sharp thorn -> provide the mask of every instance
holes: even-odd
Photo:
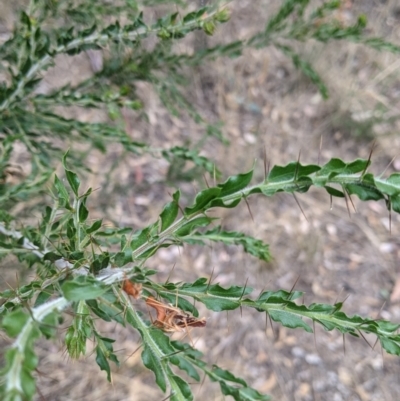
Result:
[[[307,222],[309,222],[308,218],[307,217],[304,212],[304,211],[301,206],[294,192],[292,194],[300,210]]]
[[[351,194],[350,196],[349,192],[347,192],[348,198],[349,199],[351,204],[353,207],[355,213],[357,213],[357,211],[352,199]]]
[[[370,164],[373,152],[375,148],[376,144],[376,139],[374,139],[374,140],[371,147],[368,159],[365,167],[361,175],[362,178],[365,174]]]
[[[267,154],[266,147],[264,144],[263,164],[264,162],[264,181],[268,180],[267,179]]]
[[[274,330],[272,322],[271,316],[267,313],[268,318],[270,322],[271,328],[273,335],[274,340],[278,339],[277,338],[277,336]]]
[[[249,278],[246,278],[245,287],[244,285],[243,290],[241,295],[239,299],[240,302],[242,298],[245,293],[246,287],[247,287],[248,279]]]
[[[315,348],[318,354],[318,349],[316,339],[315,323],[314,319],[312,322],[313,326],[314,342]]]
[[[345,335],[343,332],[342,336],[343,340],[343,348],[344,356],[346,354],[345,339]]]
[[[382,305],[382,306],[379,311],[377,315],[376,319],[379,319],[380,316],[384,307],[386,304],[386,300],[385,300]]]
[[[350,220],[351,218],[351,214],[348,202],[347,196],[347,192],[345,188],[343,188],[344,199],[345,199],[347,209]]]
[[[297,284],[300,277],[300,276],[299,274],[293,285],[289,293],[290,295],[289,300],[291,296],[294,289]]]
[[[207,293],[208,289],[211,284],[214,273],[215,267],[214,265],[209,281],[205,292]]]
[[[340,292],[336,298],[334,302],[334,306],[338,301],[339,297],[343,291],[343,287],[340,291]]]
[[[350,294],[348,294],[344,299],[342,302],[342,305],[345,303],[350,296]]]
[[[213,173],[214,187],[216,187],[216,166],[214,163]]]
[[[357,330],[360,335],[368,345],[371,349],[373,349],[371,345],[367,340],[360,330]]]
[[[298,179],[297,178],[300,164],[301,150],[302,149],[300,149],[297,162],[294,176],[294,180]]]
[[[244,199],[248,209],[250,215],[253,222],[255,222],[253,215],[251,211],[251,210],[250,206],[246,197],[244,195]]]
[[[165,285],[168,284],[170,278],[175,268],[176,264],[175,262],[174,264],[168,275],[168,276],[165,282]]]
[[[382,177],[386,171],[394,161],[397,157],[399,155],[397,155],[393,157],[389,163],[385,168],[382,173],[381,173],[379,177]]]
[[[378,335],[373,345],[372,350],[374,350],[377,343],[378,343],[379,338]]]
[[[323,138],[321,133],[320,142],[320,143],[318,155],[318,160],[317,164],[320,165],[321,156],[322,150],[322,140]]]
[[[203,174],[203,178],[208,189],[209,188],[211,187],[209,185],[206,177],[205,174]]]

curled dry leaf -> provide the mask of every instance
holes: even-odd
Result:
[[[127,294],[131,296],[135,299],[138,299],[141,295],[142,288],[142,284],[140,283],[134,283],[127,279],[125,279],[123,283],[122,288]]]
[[[157,316],[156,320],[153,321],[153,325],[162,330],[166,332],[180,332],[190,328],[197,327],[205,327],[206,323],[205,318],[196,318],[176,307],[170,306],[158,301],[153,297],[148,297],[146,300],[146,304],[156,310]]]

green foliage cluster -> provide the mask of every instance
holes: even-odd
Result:
[[[204,304],[209,311],[218,312],[247,307],[265,314],[283,326],[313,332],[308,322],[355,336],[373,333],[388,353],[400,355],[399,325],[386,321],[345,315],[341,303],[304,305],[298,301],[302,294],[297,291],[264,291],[257,297],[252,296],[252,287],[234,285],[226,288],[200,277],[193,282],[160,283],[152,279],[156,271],[146,268],[146,262],[161,248],[186,244],[207,245],[210,241],[242,246],[244,251],[263,261],[270,260],[268,245],[241,232],[227,231],[215,224],[217,219],[211,210],[236,207],[250,196],[274,196],[277,192],[303,193],[314,187],[324,190],[332,197],[348,198],[354,194],[364,201],[385,200],[388,210],[400,213],[400,174],[393,174],[385,180],[367,171],[371,160],[358,159],[350,163],[334,158],[324,165],[303,165],[296,161],[283,166],[273,166],[261,183],[252,184],[253,171],[231,176],[224,182],[198,192],[191,206],[181,208],[179,190],[174,193],[155,222],[140,230],[104,228],[102,220],[91,220],[87,206],[93,189],[82,191],[78,170],[85,166],[81,151],[73,145],[81,143],[106,152],[108,143],[117,142],[135,153],[152,152],[151,144],[138,142],[129,137],[118,122],[121,108],[143,109],[134,85],[139,81],[151,82],[170,113],[177,115],[184,110],[211,135],[221,136],[216,126],[209,125],[184,96],[184,69],[221,56],[237,57],[245,47],[274,46],[290,57],[295,65],[318,86],[324,97],[329,93],[316,71],[294,49],[291,43],[313,39],[322,42],[343,39],[362,43],[375,48],[397,52],[399,48],[380,39],[365,36],[366,17],[360,16],[353,26],[345,26],[331,14],[340,7],[340,1],[324,1],[319,8],[311,10],[308,0],[286,0],[258,33],[247,40],[221,44],[189,54],[175,54],[173,44],[197,29],[211,35],[220,23],[227,22],[229,15],[227,5],[219,4],[187,11],[173,12],[153,22],[147,22],[143,12],[151,3],[128,0],[119,2],[74,0],[54,2],[32,0],[20,18],[11,37],[0,47],[1,68],[8,78],[0,85],[0,256],[13,255],[22,263],[36,271],[35,279],[19,287],[1,292],[0,319],[2,330],[14,340],[7,351],[0,381],[0,397],[8,401],[32,399],[36,390],[34,371],[39,363],[33,345],[39,337],[53,338],[65,309],[73,310],[74,316],[65,336],[66,349],[73,359],[85,354],[87,339],[95,342],[96,362],[111,381],[111,363],[119,363],[113,347],[114,339],[103,337],[95,323],[99,319],[133,327],[142,336],[142,363],[154,373],[156,385],[173,400],[192,400],[193,396],[190,386],[178,371],[199,383],[201,371],[211,380],[219,383],[222,393],[236,400],[268,400],[268,396],[258,392],[241,379],[215,365],[209,366],[199,351],[187,344],[173,341],[135,308],[121,285],[127,278],[142,285],[144,296],[156,296],[164,302],[176,304],[182,312],[199,317],[194,301]],[[68,85],[44,95],[35,91],[45,72],[60,54],[74,55],[92,49],[109,51],[102,69],[78,85]],[[16,220],[11,207],[19,202],[39,198],[51,176],[54,203],[43,208],[40,222],[33,226]],[[198,150],[175,146],[160,153],[170,162],[180,159],[216,176],[218,171],[212,162],[199,154]],[[109,123],[89,123],[63,117],[58,111],[60,106],[106,109],[111,117]],[[17,184],[9,182],[10,162],[17,143],[24,143],[30,158],[31,174]],[[55,163],[62,158],[65,179],[54,174]],[[153,50],[147,50],[143,43],[148,38],[157,38]],[[116,16],[114,21],[106,23],[108,15]],[[64,153],[69,143],[73,150]],[[178,2],[184,11],[185,2]]]

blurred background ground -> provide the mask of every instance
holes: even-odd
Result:
[[[316,88],[276,49],[247,50],[239,59],[219,59],[192,71],[192,84],[188,89],[188,96],[209,121],[224,121],[223,130],[231,145],[225,146],[214,139],[206,141],[203,153],[216,161],[225,176],[247,171],[257,158],[255,180],[263,179],[264,169],[262,159],[265,147],[270,164],[285,164],[300,157],[304,163],[317,163],[322,138],[320,157],[322,164],[334,156],[349,160],[359,157],[367,158],[374,139],[376,143],[371,170],[376,174],[400,171],[400,161],[389,162],[397,155],[400,143],[400,61],[396,56],[371,50],[359,45],[340,42],[326,45],[309,42],[297,50],[319,71],[330,91],[330,100],[323,101]],[[400,297],[398,293],[400,244],[400,218],[393,214],[390,234],[388,214],[383,203],[361,203],[354,199],[356,210],[349,216],[345,203],[336,200],[331,210],[328,194],[313,190],[298,197],[307,221],[290,195],[282,194],[269,198],[253,197],[249,201],[255,221],[251,219],[245,204],[234,210],[218,211],[225,229],[245,232],[270,244],[273,261],[267,265],[243,253],[241,249],[223,246],[168,248],[149,261],[148,266],[159,269],[158,279],[165,280],[175,264],[170,280],[193,281],[200,276],[209,277],[214,269],[214,281],[225,286],[248,283],[257,293],[264,289],[291,289],[298,278],[296,289],[305,292],[304,301],[329,303],[346,299],[345,313],[384,318],[397,323],[400,319]],[[203,315],[207,317],[207,328],[192,331],[193,340],[209,362],[231,370],[258,390],[271,394],[274,400],[291,401],[394,401],[400,399],[400,358],[381,353],[379,345],[372,349],[361,339],[346,337],[344,346],[342,336],[336,332],[326,332],[317,326],[315,335],[274,325],[266,330],[265,316],[249,310],[218,314],[203,309]],[[109,384],[91,356],[78,361],[68,361],[61,340],[39,343],[38,400],[109,400],[156,401],[165,398],[155,387],[152,373],[143,368],[140,357],[139,336],[131,330],[111,324],[103,324],[103,335],[116,338],[115,348],[122,366],[113,369],[113,383]],[[164,160],[126,154],[116,145],[110,148],[106,156],[96,152],[88,153],[88,161],[95,174],[87,177],[86,187],[99,188],[89,205],[92,219],[103,218],[112,224],[140,229],[157,218],[175,185],[181,187],[188,203],[192,194],[203,186],[203,182],[164,184],[168,166]],[[153,145],[166,147],[194,142],[203,135],[202,129],[189,120],[170,117],[148,85],[138,88],[148,114],[148,121],[127,113],[126,125],[130,135],[138,140],[149,139]],[[368,16],[370,33],[400,44],[400,6],[396,0],[345,1],[341,18],[352,18],[362,12]],[[231,3],[232,17],[207,43],[246,37],[258,29],[279,3],[265,0],[242,0]],[[93,67],[86,54],[79,57],[60,59],[44,80],[51,87],[79,76],[90,75]],[[193,388],[196,400],[223,400],[217,386],[207,380]],[[7,1],[3,6],[2,33],[10,29],[15,7],[7,8]],[[183,43],[181,50],[204,44],[204,37],[194,35]],[[16,275],[11,266],[4,265],[2,271],[3,277]],[[91,121],[104,117],[94,112],[79,117]],[[149,11],[148,19],[158,14],[155,8]],[[110,174],[104,175],[118,161]],[[366,338],[373,345],[375,338]]]

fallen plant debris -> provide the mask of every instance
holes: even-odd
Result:
[[[199,319],[180,309],[180,308],[169,305],[157,300],[152,296],[145,297],[145,303],[150,307],[155,309],[156,313],[156,319],[152,320],[152,324],[165,332],[176,332],[188,330],[189,328],[200,327],[206,327],[206,319],[204,318]],[[126,278],[123,282],[122,289],[129,295],[138,300],[141,296],[142,290],[142,284],[134,282]]]
[[[184,331],[190,328],[197,327],[206,327],[206,319],[201,317],[201,319],[191,316],[187,313],[176,307],[170,306],[163,303],[150,296],[146,298],[146,304],[156,310],[157,316],[156,320],[153,321],[153,325],[158,328],[166,332],[175,332]]]

